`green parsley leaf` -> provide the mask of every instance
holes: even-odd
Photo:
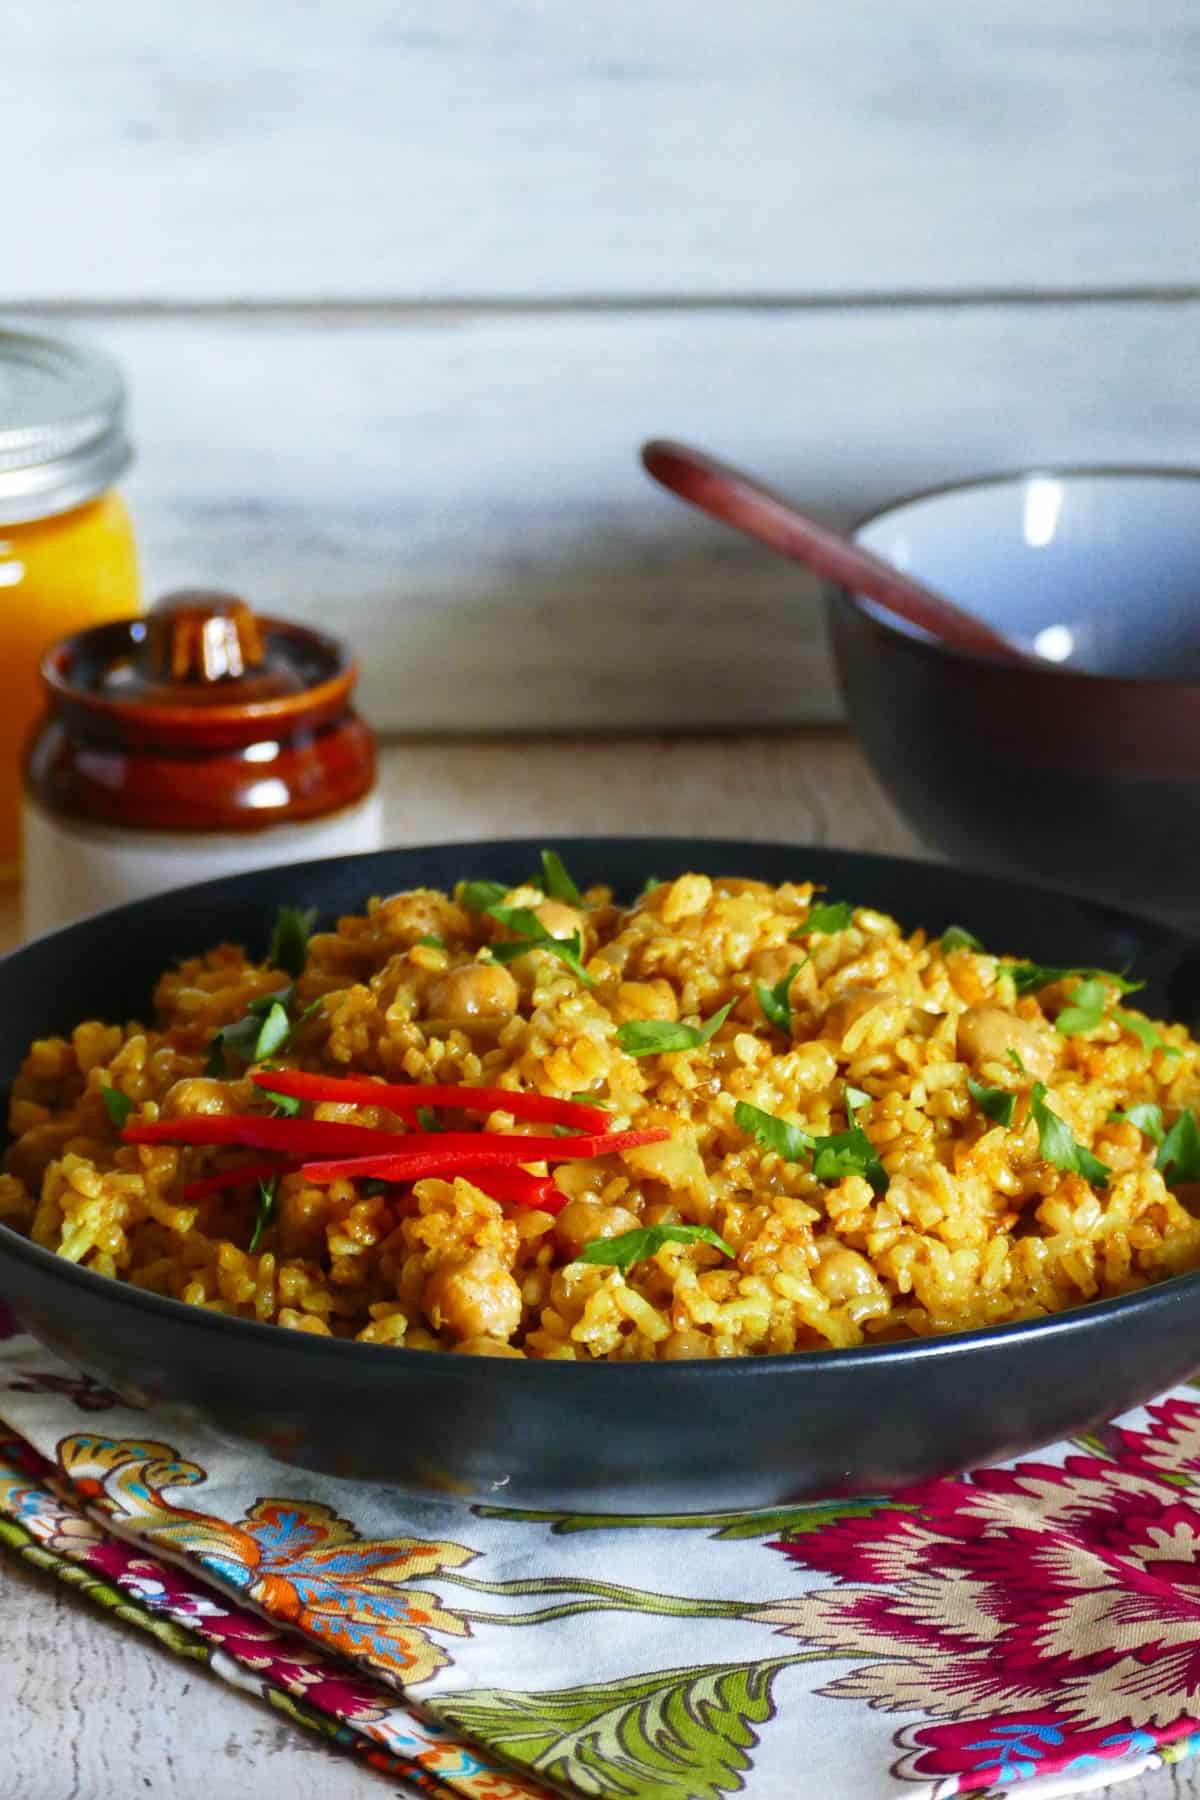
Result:
[[[259,1203],[257,1217],[248,1247],[248,1254],[254,1253],[267,1226],[272,1222],[275,1212],[278,1187],[278,1176],[271,1176],[267,1181],[259,1180],[258,1185]]]
[[[517,939],[492,942],[490,947],[494,960],[507,964],[534,949],[542,949],[556,956],[585,986],[594,987],[594,981],[585,971],[582,964],[583,934],[577,930],[569,938],[561,939],[552,935],[533,910],[496,904],[487,908],[489,915],[508,928],[521,934]]]
[[[129,1097],[112,1087],[102,1086],[100,1090],[102,1098],[111,1120],[118,1130],[123,1130],[131,1114],[135,1109],[136,1103]]]
[[[805,919],[791,936],[793,940],[816,934],[831,935],[846,929],[851,922],[854,909],[850,902],[831,902],[810,907]]]
[[[457,897],[460,904],[470,912],[486,912],[496,905],[502,903],[510,890],[506,884],[490,880],[460,881],[457,890]]]
[[[1155,1164],[1172,1185],[1200,1180],[1200,1131],[1190,1108],[1185,1108],[1164,1138]]]
[[[1029,962],[1018,962],[1007,966],[1007,971],[1012,977],[1016,993],[1020,995],[1036,991],[1073,974],[1086,978],[1101,979],[1122,994],[1134,992],[1144,986],[1144,982],[1128,980],[1124,975],[1101,969],[1047,966]]]
[[[291,1025],[285,1007],[277,1002],[271,1007],[261,1025],[254,1048],[253,1061],[257,1062],[273,1055],[285,1045],[290,1035]]]
[[[1089,1150],[1076,1141],[1065,1121],[1045,1103],[1045,1084],[1038,1081],[1031,1090],[1031,1112],[1038,1127],[1040,1152],[1043,1158],[1064,1171],[1077,1173],[1097,1187],[1103,1188],[1108,1185],[1110,1169]]]
[[[379,1178],[362,1178],[357,1184],[358,1190],[361,1197],[376,1197],[388,1194],[395,1184]]]
[[[1108,1112],[1107,1117],[1109,1122],[1128,1121],[1157,1144],[1161,1145],[1164,1140],[1164,1126],[1161,1106],[1151,1102],[1140,1102],[1123,1111],[1116,1110]]]
[[[629,1055],[640,1056],[695,1049],[709,1042],[728,1016],[735,1003],[731,1000],[702,1025],[696,1028],[679,1022],[648,1020],[628,1021],[620,1026],[617,1033],[617,1045]]]
[[[698,1242],[708,1244],[732,1258],[736,1252],[710,1227],[664,1223],[652,1226],[635,1228],[612,1237],[596,1239],[584,1245],[574,1260],[578,1262],[615,1266],[624,1272],[640,1261],[654,1255],[667,1242],[691,1243]]]
[[[1108,1006],[1108,990],[1103,980],[1092,978],[1077,983],[1068,993],[1069,1004],[1061,1010],[1055,1021],[1055,1028],[1061,1035],[1073,1035],[1093,1030],[1102,1023]]]
[[[436,933],[429,933],[419,938],[416,942],[418,946],[445,949],[445,940]]]
[[[877,1195],[886,1192],[888,1177],[870,1140],[855,1120],[855,1107],[869,1101],[870,1095],[848,1086],[845,1091],[845,1102],[850,1124],[845,1132],[814,1137],[797,1127],[745,1102],[739,1102],[735,1108],[735,1122],[763,1148],[777,1151],[788,1161],[799,1163],[807,1153],[812,1155],[812,1172],[819,1180],[836,1182],[848,1175],[864,1175]]]
[[[976,952],[983,952],[983,945],[974,935],[961,926],[951,925],[941,935],[941,947],[943,954],[957,950],[966,949]]]
[[[1124,1028],[1136,1036],[1147,1051],[1161,1050],[1169,1056],[1177,1057],[1182,1054],[1180,1047],[1164,1041],[1153,1024],[1142,1015],[1132,1013],[1120,1008],[1113,1008],[1110,1016]]]
[[[582,896],[576,884],[567,871],[560,857],[552,850],[543,850],[541,854],[542,874],[534,881],[548,896],[575,906],[583,905]]]
[[[798,1163],[809,1156],[815,1148],[815,1139],[802,1129],[746,1102],[737,1102],[734,1115],[738,1127],[764,1149],[776,1152],[789,1162]]]
[[[984,1086],[968,1076],[967,1086],[970,1094],[987,1117],[1005,1127],[1011,1126],[1017,1097],[1012,1091],[997,1087]]]
[[[650,874],[646,879],[635,900],[636,905],[659,886],[664,885],[662,879]]]
[[[303,970],[307,956],[309,938],[318,916],[317,908],[302,909],[282,905],[278,911],[267,954],[267,962],[272,967],[282,969],[297,978]]]
[[[267,994],[257,996],[248,1003],[248,1011],[241,1019],[216,1031],[208,1046],[205,1072],[209,1077],[222,1078],[229,1074],[228,1057],[231,1053],[247,1065],[265,1060],[281,1049],[288,1040],[292,1026],[287,1013],[294,1000],[295,988],[294,983]],[[296,1023],[302,1022],[322,1004],[320,996],[299,1015]]]
[[[773,988],[761,983],[756,984],[755,991],[765,1018],[788,1036],[791,1032],[791,1020],[790,991],[792,982],[803,966],[800,961],[792,964],[785,976]]]
[[[422,1106],[417,1108],[416,1118],[421,1130],[427,1133],[439,1133],[443,1128],[434,1109],[427,1106]]]
[[[298,1097],[281,1094],[271,1090],[263,1089],[264,1096],[273,1102],[273,1111],[276,1116],[289,1117],[298,1117],[301,1110],[302,1102]]]
[[[596,1096],[586,1091],[581,1090],[572,1093],[569,1097],[577,1103],[599,1107],[604,1110],[611,1110],[612,1106],[611,1100]]]
[[[1024,1074],[1028,1072],[1022,1059],[1015,1048],[1009,1047],[1006,1053],[1007,1058],[1018,1072]]]

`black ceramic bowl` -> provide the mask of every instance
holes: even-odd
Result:
[[[926,841],[957,861],[998,873],[1045,881],[1185,921],[1200,920],[1200,836],[1185,826],[1200,801],[1200,477],[1189,471],[1099,469],[1044,472],[962,484],[896,504],[858,527],[856,539],[962,603],[1049,660],[1021,668],[951,649],[841,590],[831,596],[830,622],[841,687],[851,723],[883,787]]]
[[[587,1365],[477,1358],[324,1340],[205,1312],[78,1269],[0,1226],[0,1291],[43,1343],[168,1420],[198,1420],[231,1439],[264,1447],[282,1460],[325,1472],[474,1498],[502,1490],[506,1503],[544,1507],[683,1512],[770,1505],[813,1495],[875,1490],[1014,1454],[1086,1427],[1149,1396],[1200,1363],[1200,1274],[1034,1323],[870,1349],[717,1362]],[[10,1083],[29,1041],[91,1017],[145,1016],[155,978],[168,961],[224,938],[262,947],[278,902],[318,907],[325,920],[360,907],[367,896],[425,883],[445,888],[464,875],[519,881],[535,866],[539,843],[518,841],[394,851],[237,876],[115,910],[32,943],[4,960],[0,1081]],[[965,923],[986,942],[1052,962],[1135,968],[1148,982],[1146,1005],[1191,1021],[1200,1009],[1200,960],[1160,928],[1079,901],[927,865],[825,850],[737,842],[620,838],[558,842],[571,871],[586,883],[604,879],[630,897],[651,871],[663,878],[691,868],[769,879],[815,878],[840,895],[890,911],[908,926]]]

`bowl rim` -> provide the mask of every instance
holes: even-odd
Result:
[[[843,1374],[854,1368],[917,1368],[952,1354],[999,1349],[1014,1338],[1038,1344],[1098,1328],[1125,1313],[1156,1311],[1200,1298],[1200,1268],[1169,1277],[1132,1292],[1078,1305],[1030,1319],[887,1343],[756,1356],[656,1361],[651,1366],[676,1382],[695,1378],[697,1371],[719,1371],[718,1380],[746,1379],[769,1372]],[[341,1358],[348,1374],[360,1363],[379,1369],[381,1355],[398,1358],[396,1369],[428,1374],[445,1367],[452,1353],[321,1337],[192,1305],[72,1264],[0,1221],[0,1269],[5,1258],[13,1255],[51,1278],[168,1322],[188,1323],[208,1332],[233,1335],[248,1351],[254,1342],[300,1355]],[[476,1357],[471,1363],[507,1370],[563,1370],[549,1380],[627,1382],[645,1380],[646,1363]],[[525,1373],[499,1379],[544,1380],[544,1376]]]
[[[1168,1308],[1200,1299],[1199,1268],[1102,1301],[1086,1301],[1057,1313],[925,1338],[761,1356],[654,1362],[662,1380],[682,1382],[708,1370],[719,1380],[765,1378],[771,1373],[843,1373],[854,1367],[919,1367],[956,1352],[998,1350],[1015,1338],[1042,1343],[1102,1326],[1113,1317]],[[348,1375],[357,1365],[378,1368],[381,1353],[396,1358],[397,1374],[447,1371],[448,1352],[361,1343],[352,1339],[325,1338],[192,1305],[72,1264],[0,1220],[0,1292],[5,1259],[14,1258],[66,1286],[182,1327],[185,1320],[204,1331],[234,1334],[232,1343],[272,1345],[282,1354],[339,1358]],[[844,855],[864,864],[935,870],[939,865],[915,858],[810,844],[637,832],[633,833],[564,833],[557,841],[569,852],[581,844],[621,848],[636,845],[652,858],[654,848],[710,846],[718,852],[788,852]],[[439,853],[465,857],[478,849],[534,852],[539,837],[515,836],[490,839],[475,838],[396,846],[219,876],[188,891],[193,899],[272,876],[293,880],[303,872]],[[498,1378],[519,1381],[645,1381],[646,1364],[472,1357],[478,1380],[496,1379],[479,1368],[526,1372]],[[163,892],[45,933],[0,957],[0,969],[32,948],[59,940],[101,918],[167,904],[172,895]],[[984,886],[1046,896],[1086,907],[1095,903],[1034,882],[1012,880],[965,868],[961,873]],[[1181,949],[1185,942],[1173,929],[1106,906],[1102,910],[1161,937],[1167,946]],[[554,1366],[574,1373],[541,1376],[527,1373]]]
[[[1059,680],[1105,692],[1143,687],[1159,693],[1182,692],[1200,696],[1200,676],[1187,680],[1173,676],[1141,674],[1125,676],[1098,672],[1043,660],[1024,668],[985,652],[949,644],[930,635],[910,630],[841,582],[826,585],[860,617],[899,642],[932,656],[1011,676],[1035,674],[1039,680]],[[1038,478],[1065,480],[1077,478],[1142,479],[1200,483],[1200,464],[1045,462],[947,481],[906,493],[854,520],[847,535],[858,544],[864,531],[902,511],[929,501],[985,489],[1012,488]]]

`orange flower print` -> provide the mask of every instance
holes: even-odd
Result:
[[[261,1498],[237,1524],[165,1501],[162,1490],[200,1484],[205,1478],[203,1469],[180,1458],[171,1446],[143,1440],[113,1440],[78,1433],[58,1445],[59,1461],[77,1494],[134,1529],[149,1542],[196,1557],[211,1574],[246,1597],[274,1619],[311,1634],[331,1650],[392,1681],[409,1685],[426,1681],[450,1659],[428,1634],[466,1635],[469,1627],[430,1593],[407,1586],[411,1580],[469,1562],[477,1553],[459,1544],[409,1538],[363,1539],[353,1525],[322,1504],[288,1499]]]

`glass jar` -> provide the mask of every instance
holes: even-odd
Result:
[[[0,879],[13,877],[18,867],[22,749],[43,703],[38,665],[49,644],[85,627],[138,614],[138,577],[132,528],[124,504],[111,486],[132,460],[124,426],[125,388],[119,369],[101,353],[47,337],[0,330]]]

